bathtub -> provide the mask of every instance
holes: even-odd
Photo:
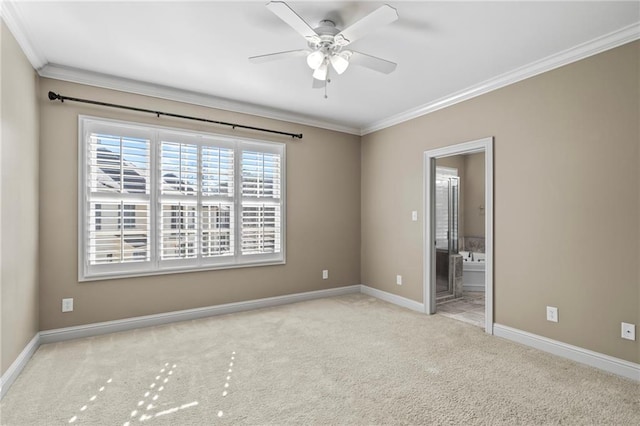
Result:
[[[485,291],[485,253],[469,252],[468,256],[463,256],[463,291]]]

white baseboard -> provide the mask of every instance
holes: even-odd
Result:
[[[328,297],[358,293],[362,293],[417,312],[424,312],[424,304],[387,292],[363,285],[353,285],[342,287],[227,304],[131,318],[126,319],[44,331],[37,333],[7,370],[0,378],[0,401],[41,344],[50,343],[73,339],[170,323],[275,306]],[[495,335],[607,371],[640,382],[640,365],[613,357],[498,324],[494,324]]]
[[[638,364],[603,354],[527,332],[521,330],[498,324],[494,324],[494,335],[500,337],[504,338],[547,352],[621,376],[640,382],[640,364]]]
[[[214,316],[299,302],[309,300],[360,292],[360,285],[350,286],[300,293],[212,306],[150,315],[84,325],[43,331],[40,332],[40,342],[44,344],[129,330],[181,321],[185,321]]]
[[[159,325],[208,317],[212,316],[257,309],[341,295],[361,293],[361,285],[352,285],[343,287],[300,293],[219,305],[130,318],[125,319],[43,331],[37,333],[5,373],[0,378],[0,401],[40,345],[74,339]]]
[[[0,378],[0,401],[6,393],[38,348],[40,344],[39,333],[36,334],[25,347],[12,364]]]
[[[410,299],[364,285],[361,285],[361,292],[365,294],[382,300],[399,306],[419,312],[424,313],[425,311],[424,304],[415,301]]]
[[[463,291],[474,292],[484,292],[485,290],[485,285],[483,284],[463,284]]]

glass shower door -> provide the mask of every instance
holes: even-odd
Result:
[[[450,294],[453,294],[452,289],[453,284],[449,271],[450,255],[458,252],[458,228],[459,206],[459,179],[457,175],[457,170],[444,167],[436,167],[435,204],[436,204],[435,221],[436,257],[436,293],[442,296]]]

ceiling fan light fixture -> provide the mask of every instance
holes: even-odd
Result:
[[[349,64],[349,59],[350,55],[345,52],[341,52],[330,56],[330,60],[333,67],[338,74],[342,74],[348,68]]]
[[[314,70],[316,70],[320,67],[321,67],[324,62],[325,56],[324,52],[320,50],[316,50],[316,51],[310,53],[307,57],[307,63],[310,68]]]
[[[323,61],[321,65],[315,70],[313,74],[313,78],[323,81],[326,80],[328,72],[328,68],[327,63],[326,61]]]

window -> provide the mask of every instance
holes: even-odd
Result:
[[[284,207],[285,197],[284,174],[284,144],[280,144],[91,118],[80,116],[80,122],[79,280],[86,280],[267,264],[284,263]]]
[[[453,253],[457,252],[458,226],[458,189],[459,181],[457,169],[437,166],[436,169],[435,192],[435,228],[436,248],[448,250]]]

